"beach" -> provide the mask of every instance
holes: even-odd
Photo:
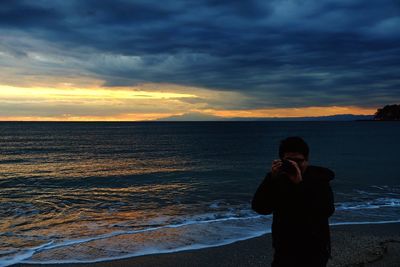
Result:
[[[383,224],[366,224],[342,225],[332,226],[332,258],[327,265],[330,267],[342,266],[389,267],[398,267],[400,264],[400,223],[387,223]],[[222,246],[202,249],[163,254],[158,254],[148,255],[124,259],[88,264],[61,264],[56,266],[68,266],[81,267],[85,266],[100,267],[137,266],[145,267],[156,266],[165,266],[169,267],[176,266],[249,266],[269,266],[273,253],[271,246],[271,235],[267,234],[262,236]],[[24,267],[44,266],[42,265],[36,265],[20,264],[15,266]]]

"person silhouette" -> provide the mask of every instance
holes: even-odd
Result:
[[[279,148],[279,159],[273,161],[271,169],[259,186],[252,200],[252,209],[260,214],[273,214],[272,231],[272,243],[274,250],[273,260],[271,264],[272,267],[318,267],[325,266],[331,256],[331,250],[329,218],[335,211],[333,194],[330,184],[335,175],[333,171],[327,168],[309,165],[309,148],[306,142],[300,137],[292,136],[281,141]]]

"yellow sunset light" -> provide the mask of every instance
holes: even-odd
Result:
[[[205,113],[216,116],[225,117],[239,117],[243,118],[256,117],[305,117],[326,116],[342,114],[365,115],[369,115],[373,114],[377,110],[374,108],[364,108],[352,106],[340,107],[342,106],[312,106],[314,107],[291,108],[276,108],[260,109],[238,110],[212,110],[214,109],[203,110]]]
[[[84,99],[88,100],[107,99],[165,99],[188,98],[196,97],[196,95],[179,93],[161,92],[141,91],[122,89],[114,89],[92,88],[88,89],[76,88],[65,89],[55,88],[42,88],[40,87],[26,88],[7,86],[2,85],[0,88],[0,96],[2,99],[9,98],[36,98],[58,100]]]

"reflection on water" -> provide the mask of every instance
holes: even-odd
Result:
[[[185,194],[190,191],[192,185],[180,183],[166,184],[134,186],[126,188],[85,188],[81,189],[61,188],[51,188],[31,190],[24,192],[18,188],[6,188],[0,192],[0,201],[2,208],[0,212],[0,232],[4,235],[12,232],[12,237],[2,242],[2,247],[6,249],[13,248],[17,243],[19,247],[28,247],[35,246],[46,240],[58,240],[79,238],[104,234],[121,229],[140,229],[150,227],[154,218],[156,222],[153,226],[161,223],[159,214],[164,214],[164,219],[185,213],[187,210],[180,210],[180,206],[171,196],[178,199],[180,194]],[[168,201],[173,205],[173,209],[168,210]]]
[[[174,208],[170,210],[164,210],[163,214],[173,216],[181,213],[179,204],[172,200],[172,196],[177,197],[190,191],[192,185],[181,183],[168,184],[146,185],[124,188],[92,188],[76,189],[62,188],[28,190],[24,192],[17,188],[6,188],[0,192],[1,211],[0,232],[4,233],[11,231],[16,235],[31,236],[51,236],[56,238],[65,236],[68,232],[69,237],[81,237],[88,233],[92,235],[94,230],[98,227],[97,233],[118,227],[141,227],[141,223],[150,221],[152,217],[159,219],[158,209],[162,206],[166,208],[169,202]],[[142,226],[148,227],[148,224]]]
[[[53,178],[82,178],[82,176],[91,177],[96,177],[119,176],[141,174],[148,174],[160,172],[166,172],[183,171],[187,168],[181,164],[186,160],[178,157],[155,159],[157,158],[144,160],[139,158],[107,158],[103,159],[83,158],[77,158],[71,159],[65,158],[58,161],[50,155],[46,155],[46,157],[41,158],[31,156],[29,160],[25,159],[17,159],[14,157],[0,155],[1,166],[0,173],[0,177],[6,178],[21,177],[38,177],[42,178],[46,177]]]

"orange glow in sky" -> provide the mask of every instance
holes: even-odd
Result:
[[[196,97],[193,95],[168,92],[160,92],[136,91],[125,89],[118,89],[120,88],[112,89],[90,88],[72,88],[68,89],[54,88],[43,88],[39,87],[29,88],[14,87],[8,86],[0,86],[0,96],[2,99],[9,98],[39,98],[52,100],[87,99],[94,99],[92,100],[101,99],[169,99],[173,98]]]
[[[68,114],[61,116],[12,116],[0,116],[0,121],[55,121],[53,122],[62,121],[67,121],[71,122],[78,121],[86,121],[88,122],[103,121],[148,121],[155,120],[175,115],[177,114],[170,113],[172,114],[158,113],[151,113],[143,114],[137,113],[139,114],[122,114],[114,116],[76,116]]]
[[[240,107],[240,102],[247,99],[243,96],[236,92],[218,92],[203,88],[187,87],[170,84],[144,84],[133,87],[115,87],[111,88],[95,87],[82,88],[63,86],[54,88],[48,87],[17,87],[5,85],[0,85],[0,104],[6,107],[0,113],[0,121],[143,121],[154,120],[194,113],[212,117],[216,119],[235,118],[290,117],[302,117],[325,116],[341,114],[370,115],[375,114],[376,108],[363,108],[352,106],[314,106],[298,108],[272,108],[240,109],[231,107]],[[220,106],[213,108],[211,103],[216,103]]]
[[[327,107],[315,107],[293,108],[276,108],[264,109],[242,110],[205,110],[206,113],[217,116],[226,117],[239,117],[243,118],[256,117],[304,117],[327,116],[341,114],[368,115],[372,115],[377,109],[371,109],[348,106],[350,107],[329,106]]]

